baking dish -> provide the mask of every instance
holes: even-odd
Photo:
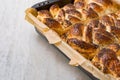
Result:
[[[35,26],[36,31],[40,34],[44,35],[49,42],[49,43],[54,45],[61,51],[70,59],[70,63],[68,64],[76,66],[81,66],[81,69],[85,71],[84,72],[92,78],[92,80],[96,80],[97,78],[102,80],[114,80],[117,79],[112,76],[113,75],[105,74],[95,67],[90,61],[86,59],[76,51],[69,46],[68,44],[61,40],[61,39],[57,33],[50,29],[44,24],[38,20],[35,16],[36,16],[34,12],[33,14],[34,9],[33,8],[35,8],[37,10],[45,9],[49,9],[50,6],[56,3],[57,4],[61,6],[61,7],[65,5],[66,4],[71,3],[74,1],[72,0],[64,0],[66,1],[60,0],[48,0],[50,1],[41,2],[36,4],[31,8],[26,10],[26,20],[27,20]],[[96,78],[95,78],[91,75],[94,75]]]

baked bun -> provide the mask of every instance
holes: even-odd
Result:
[[[120,62],[117,57],[115,52],[113,50],[106,48],[104,48],[100,50],[96,57],[96,59],[95,57],[93,61],[95,65],[95,66],[101,68],[101,70],[105,73],[110,73],[114,75],[116,77],[120,77],[120,73],[119,75],[120,71]]]

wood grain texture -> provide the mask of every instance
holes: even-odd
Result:
[[[49,44],[48,43],[43,37],[38,35],[31,24],[24,20],[24,18],[25,12],[24,14],[25,9],[29,7],[39,1],[43,1],[41,0],[0,0],[0,80],[92,80],[81,71],[78,68],[68,65],[68,61],[69,62],[66,57],[65,57],[55,48]]]

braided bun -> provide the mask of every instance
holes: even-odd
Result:
[[[120,55],[120,12],[120,5],[119,5],[111,0],[75,0],[74,3],[75,4],[68,4],[61,8],[56,4],[51,6],[49,11],[45,10],[40,10],[37,17],[39,20],[45,24],[50,28],[57,32],[65,42],[69,44],[72,48],[79,52],[86,58],[90,60],[94,65],[105,73],[111,74],[117,77],[120,77],[120,61],[118,58]]]

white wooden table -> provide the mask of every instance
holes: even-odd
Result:
[[[0,80],[91,80],[90,78],[77,68],[72,66],[68,65],[68,61],[69,62],[66,57],[63,56],[57,49],[50,45],[48,43],[43,37],[38,35],[31,24],[24,20],[24,18],[25,12],[24,14],[25,9],[38,2],[42,0],[0,0]]]

